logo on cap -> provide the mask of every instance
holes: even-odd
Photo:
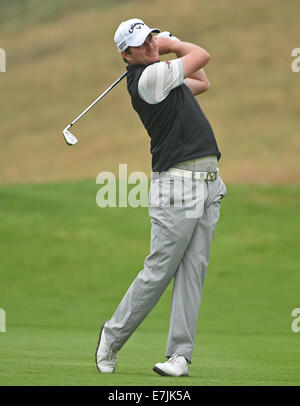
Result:
[[[122,50],[126,45],[126,41],[123,41],[119,46],[120,50]]]
[[[134,29],[136,28],[137,29],[141,29],[141,26],[145,25],[145,24],[141,22],[136,22],[138,23],[135,23],[130,26],[129,33],[131,33],[132,34]]]

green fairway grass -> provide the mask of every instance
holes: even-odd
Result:
[[[152,372],[153,363],[163,361],[167,335],[170,301],[172,286],[168,287],[158,304],[119,353],[119,361],[115,374],[107,375],[99,374],[94,363],[94,357],[100,324],[110,317],[133,279],[142,268],[144,259],[149,252],[150,222],[146,208],[99,208],[96,204],[96,194],[99,188],[93,179],[69,183],[29,184],[0,186],[0,293],[0,307],[6,311],[6,333],[0,333],[0,385],[237,385],[300,385],[300,333],[291,332],[292,310],[300,306],[299,243],[300,239],[299,222],[300,186],[250,186],[228,185],[228,194],[222,203],[222,212],[211,250],[211,261],[205,283],[193,360],[188,378],[163,378]]]

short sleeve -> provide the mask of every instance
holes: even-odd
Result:
[[[139,96],[145,101],[150,104],[155,104],[164,100],[173,89],[183,84],[184,77],[182,62],[180,58],[167,61],[157,62],[157,63],[150,65],[144,70],[139,80],[138,87]]]

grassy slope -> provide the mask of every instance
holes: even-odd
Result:
[[[94,201],[99,186],[89,180],[72,183],[6,186],[0,188],[0,208],[1,306],[7,312],[7,332],[0,335],[0,381],[2,385],[274,385],[299,385],[299,335],[291,331],[291,310],[299,306],[299,255],[295,241],[299,241],[299,216],[300,190],[295,187],[228,186],[228,195],[223,201],[221,218],[215,236],[200,314],[197,340],[190,379],[165,379],[155,375],[151,370],[153,363],[163,359],[167,332],[171,286],[166,291],[158,305],[130,339],[120,354],[118,369],[113,376],[100,376],[95,369],[93,358],[99,325],[110,316],[136,274],[142,267],[149,248],[150,223],[146,209],[99,209]]]
[[[230,186],[228,196],[223,203],[223,215],[216,233],[200,316],[198,334],[191,374],[188,380],[162,379],[151,372],[151,365],[164,356],[171,286],[167,290],[159,304],[120,353],[118,372],[113,376],[99,376],[93,363],[98,325],[110,315],[143,263],[148,252],[150,226],[146,209],[118,209],[101,211],[95,204],[96,186],[94,180],[70,183],[0,187],[0,225],[1,291],[0,306],[7,311],[7,333],[0,335],[0,383],[11,385],[273,385],[299,385],[299,336],[291,332],[291,310],[299,305],[299,261],[296,243],[299,239],[298,223],[299,191],[296,187],[285,188]],[[291,50],[299,45],[295,43],[298,33],[298,1],[290,0],[283,8],[281,2],[250,0],[241,3],[234,0],[208,2],[165,0],[163,13],[161,1],[73,0],[39,2],[35,0],[18,1],[0,1],[0,47],[7,50],[7,73],[0,75],[1,96],[0,101],[0,182],[47,181],[93,177],[101,170],[113,170],[117,175],[119,163],[128,162],[129,170],[151,171],[147,137],[130,105],[123,82],[75,128],[81,143],[71,150],[65,146],[59,133],[61,129],[117,77],[125,68],[112,43],[113,32],[121,20],[139,15],[152,25],[170,29],[183,39],[197,42],[209,50],[214,57],[206,69],[213,87],[200,101],[215,129],[223,155],[220,164],[225,182],[299,182],[296,91],[299,77],[290,70]],[[143,364],[135,362],[138,356],[142,357]]]
[[[133,16],[142,16],[148,24],[172,30],[182,39],[198,43],[209,50],[212,56],[207,72],[212,84],[211,91],[198,98],[213,126],[223,155],[220,165],[226,182],[253,182],[258,183],[299,182],[300,176],[298,161],[299,149],[297,100],[299,76],[291,71],[291,50],[297,46],[299,1],[291,0],[283,6],[280,0],[248,0],[241,2],[234,0],[206,2],[172,0],[160,1],[93,1],[48,1],[26,0],[21,8],[19,2],[1,0],[1,47],[7,51],[7,72],[0,75],[1,96],[0,101],[1,143],[0,182],[47,181],[96,177],[98,171],[109,170],[118,173],[118,163],[128,162],[129,171],[139,170],[149,173],[151,169],[148,138],[130,104],[124,82],[117,87],[78,124],[74,130],[81,143],[72,149],[65,147],[60,131],[125,70],[125,66],[117,53],[112,40],[114,32],[120,21]]]

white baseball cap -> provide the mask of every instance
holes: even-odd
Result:
[[[160,32],[160,30],[156,28],[149,28],[142,20],[137,18],[134,18],[121,23],[115,33],[114,40],[119,52],[124,50],[130,46],[137,47],[142,45],[145,41],[148,35],[152,32]]]

